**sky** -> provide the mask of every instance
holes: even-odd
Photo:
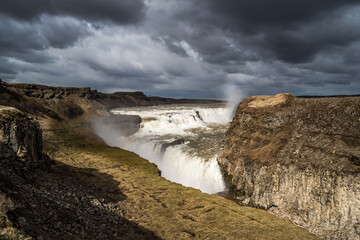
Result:
[[[0,78],[8,82],[19,82],[60,86],[90,87],[104,92],[127,91],[143,91],[146,95],[181,98],[203,98],[224,99],[229,92],[243,96],[283,93],[287,92],[296,95],[321,95],[360,94],[360,0],[170,0],[0,0]]]

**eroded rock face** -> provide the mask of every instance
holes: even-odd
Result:
[[[288,94],[251,97],[241,103],[227,133],[224,155],[219,159],[219,163],[224,171],[230,187],[230,194],[239,201],[244,204],[262,207],[282,217],[287,217],[295,223],[306,228],[317,235],[330,239],[360,239],[360,97],[322,98],[296,98]]]
[[[0,107],[0,161],[4,164],[12,164],[24,166],[32,168],[38,165],[42,160],[42,134],[38,122],[19,111],[10,107]]]

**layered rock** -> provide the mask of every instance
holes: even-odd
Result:
[[[227,134],[223,157],[219,158],[219,163],[224,171],[232,196],[243,204],[261,207],[273,212],[279,216],[286,217],[320,236],[330,239],[360,239],[360,97],[318,98],[296,98],[288,94],[281,94],[273,96],[261,96],[251,97],[243,101],[239,106]]]
[[[38,122],[19,111],[10,107],[0,107],[0,161],[4,164],[18,165],[23,167],[32,168],[37,166],[43,161],[42,148],[42,133]]]

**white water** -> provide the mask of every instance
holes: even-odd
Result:
[[[225,186],[221,172],[217,160],[217,155],[221,149],[221,143],[226,126],[230,119],[231,110],[225,106],[197,105],[164,105],[166,106],[126,108],[112,110],[112,114],[131,115],[138,115],[144,120],[141,124],[141,129],[135,134],[129,137],[120,137],[113,127],[99,123],[94,126],[95,132],[109,145],[115,146],[132,151],[138,154],[142,157],[157,165],[166,179],[179,183],[185,186],[197,188],[206,193],[217,193],[225,190]],[[169,146],[169,143],[183,138],[182,144],[174,145]]]

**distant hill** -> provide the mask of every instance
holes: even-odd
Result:
[[[52,118],[59,121],[64,120],[75,119],[84,116],[98,115],[105,116],[109,115],[108,110],[119,107],[142,106],[169,104],[203,103],[220,102],[213,100],[176,99],[157,97],[148,97],[142,92],[117,92],[110,94],[99,92],[88,87],[84,88],[66,87],[56,87],[32,84],[7,83],[0,80],[0,105],[14,107],[24,112],[35,116]]]

